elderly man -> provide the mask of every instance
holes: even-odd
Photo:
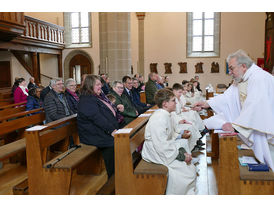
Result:
[[[274,172],[274,129],[273,125],[274,121],[274,107],[273,109],[274,101],[274,80],[273,76],[263,70],[253,63],[249,56],[243,50],[238,50],[238,51],[228,56],[227,60],[229,68],[229,72],[235,82],[221,95],[219,95],[205,102],[197,102],[194,106],[205,108],[211,107],[221,117],[219,123],[221,128],[226,131],[237,131],[239,136],[248,146],[252,148],[257,159],[262,163],[267,164]]]
[[[35,80],[34,77],[30,77],[29,80],[28,86],[27,86],[29,90],[32,88],[37,88],[39,87],[35,84]]]
[[[149,73],[148,78],[148,82],[147,82],[145,87],[146,99],[146,103],[151,104],[149,105],[153,105],[155,104],[154,100],[154,96],[157,91],[157,88],[156,83],[157,77],[158,75],[156,73],[152,72],[153,73]]]
[[[123,94],[124,88],[122,82],[118,81],[114,81],[113,84],[113,90],[110,91],[110,92],[116,99],[115,104],[116,106],[121,105],[125,106],[124,107],[124,110],[120,113],[124,116],[124,120],[126,124],[127,124],[133,120],[138,116],[138,113],[132,102],[131,102],[125,94]]]
[[[60,78],[55,78],[50,80],[50,87],[52,88],[45,97],[44,102],[44,107],[46,118],[46,123],[51,122],[62,118],[73,114],[73,113],[70,109],[67,101],[63,92],[64,90],[64,84],[62,79]]]
[[[138,98],[137,96],[140,94],[136,91],[132,89],[136,89],[135,88],[133,88],[133,82],[130,76],[124,76],[122,80],[124,87],[124,89],[123,94],[128,97],[128,98],[137,110],[139,114],[141,114],[145,112],[149,107],[148,108],[146,104],[140,102],[140,97]]]

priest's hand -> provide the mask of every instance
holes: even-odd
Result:
[[[191,154],[185,153],[184,152],[185,157],[185,161],[188,165],[189,163],[190,165],[192,158]]]
[[[228,123],[223,124],[222,127],[223,132],[224,131],[235,132],[234,128],[233,128],[231,123],[228,122]]]
[[[191,135],[190,131],[186,130],[184,130],[184,133],[182,135],[182,139],[189,139]]]
[[[199,108],[201,109],[197,111],[199,111],[203,108],[209,108],[210,107],[208,103],[205,101],[199,101],[201,102],[196,102],[193,106],[193,108],[199,109]]]

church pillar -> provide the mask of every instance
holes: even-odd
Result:
[[[137,69],[137,73],[144,75],[144,24],[145,12],[136,12],[136,15],[138,19],[138,60]]]
[[[126,12],[99,12],[99,22],[100,44],[100,73],[108,73],[111,81],[116,80],[121,80],[124,75],[130,75],[131,65],[131,56],[130,33],[130,13]]]

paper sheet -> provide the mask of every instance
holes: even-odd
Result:
[[[241,159],[243,164],[258,164],[258,163],[254,157],[250,156],[242,156],[242,158]]]
[[[115,132],[115,134],[126,133],[130,133],[131,132],[133,128],[123,128],[125,129],[120,129]]]
[[[147,113],[149,114],[142,114],[137,117],[146,117],[151,116],[151,113]]]
[[[146,110],[149,111],[155,111],[159,109],[148,109],[150,110]]]
[[[35,125],[37,126],[34,126],[30,128],[26,129],[26,131],[34,131],[41,130],[47,127],[48,126],[39,125]]]

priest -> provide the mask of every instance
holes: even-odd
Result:
[[[274,110],[274,77],[253,63],[250,57],[242,50],[238,50],[228,56],[227,60],[229,67],[229,72],[233,79],[233,83],[224,93],[213,98],[205,102],[197,102],[194,106],[202,108],[206,108],[211,107],[217,114],[221,114],[225,118],[225,123],[221,126],[224,131],[239,132],[239,137],[253,150],[256,157],[260,162],[266,164],[274,171]]]

